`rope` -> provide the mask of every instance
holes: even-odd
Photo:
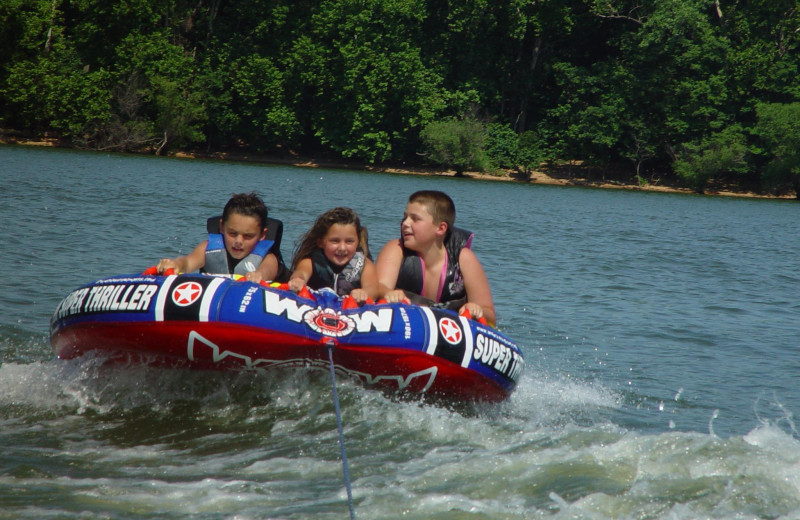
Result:
[[[339,439],[345,484],[347,493],[350,516],[350,520],[355,520],[355,516],[352,495],[348,463],[345,448],[342,423],[338,395],[337,391],[333,358],[333,349],[335,345],[335,341],[329,341],[327,346],[332,387],[332,393],[336,416]]]

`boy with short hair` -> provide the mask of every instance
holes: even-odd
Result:
[[[491,323],[495,322],[495,312],[489,282],[481,265],[474,253],[469,249],[472,235],[453,226],[455,218],[455,207],[451,197],[440,191],[425,190],[416,192],[409,197],[401,226],[401,238],[390,241],[382,249],[376,261],[380,295],[389,302],[394,303],[410,299],[418,303],[453,308],[461,313],[467,310],[476,321],[482,317]]]
[[[199,269],[210,274],[241,274],[251,282],[270,281],[275,280],[285,268],[280,258],[272,251],[273,241],[266,240],[268,211],[262,199],[255,193],[240,193],[232,196],[225,206],[220,222],[219,233],[209,233],[209,239],[202,242],[188,255],[172,259],[166,258],[160,260],[156,266],[159,275],[168,269],[173,269],[178,273],[188,273]]]

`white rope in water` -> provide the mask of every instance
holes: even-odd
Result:
[[[332,393],[334,404],[337,423],[343,468],[344,477],[348,500],[350,519],[355,520],[355,514],[354,510],[348,464],[344,442],[343,429],[336,383],[333,356],[333,349],[335,345],[335,341],[329,341],[327,346],[332,387]]]

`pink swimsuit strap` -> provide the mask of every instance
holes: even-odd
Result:
[[[436,303],[440,302],[446,279],[447,275],[448,267],[448,262],[449,258],[446,248],[445,251],[445,259],[440,276],[437,292],[436,299]],[[424,293],[426,271],[425,262],[422,256],[417,255],[420,260],[422,269],[422,288]]]

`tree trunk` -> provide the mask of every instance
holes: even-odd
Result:
[[[534,70],[538,62],[538,58],[541,52],[542,36],[539,35],[535,38],[534,43],[529,70],[524,85],[524,90],[521,95],[519,113],[514,125],[514,130],[518,132],[522,132],[526,129],[527,109],[528,99],[529,93],[532,87]]]
[[[163,140],[159,146],[156,152],[156,155],[159,156],[161,155],[162,151],[165,147],[167,145],[168,139],[168,135],[167,131],[165,131]]]
[[[53,0],[50,27],[47,33],[47,38],[45,44],[45,53],[49,53],[51,49],[52,45],[52,38],[53,26],[55,22],[57,6],[57,0]]]

